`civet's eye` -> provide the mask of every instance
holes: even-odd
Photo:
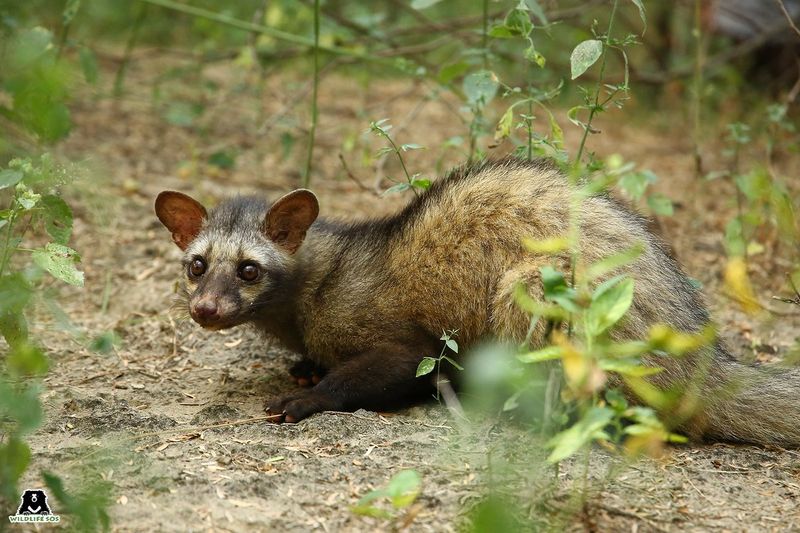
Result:
[[[240,264],[238,271],[238,275],[242,280],[247,281],[255,281],[259,277],[260,273],[259,267],[255,264],[251,262],[244,262]]]
[[[189,273],[191,277],[198,277],[202,276],[205,272],[207,267],[205,262],[200,258],[194,258],[189,265]]]

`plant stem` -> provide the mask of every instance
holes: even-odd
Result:
[[[693,128],[693,155],[695,166],[695,177],[700,178],[703,174],[702,157],[700,151],[701,107],[703,80],[703,66],[704,60],[702,34],[701,19],[702,15],[701,10],[701,0],[695,0],[694,4],[694,19],[695,25],[693,32],[696,42],[696,49],[693,86],[694,85],[692,104]]]
[[[147,8],[146,4],[140,4],[133,27],[125,48],[123,58],[115,77],[113,93],[115,97],[121,96],[125,75],[130,59],[134,47],[138,38],[139,32],[144,20]]]
[[[489,17],[488,0],[483,0],[482,27],[482,37],[483,59],[483,65],[484,69],[488,70],[489,66],[488,34],[488,19]]]
[[[384,132],[383,135],[392,147],[397,156],[400,163],[408,184],[411,185],[412,183],[412,178],[406,166],[400,150],[394,141],[389,134]],[[419,194],[414,186],[411,186],[411,189],[414,193],[417,197]]]
[[[10,257],[10,253],[11,249],[10,244],[12,232],[16,218],[15,214],[12,213],[6,226],[6,230],[7,229],[5,242],[2,254],[2,260],[0,260],[0,278],[4,274],[5,268]]]
[[[603,81],[606,64],[608,45],[612,32],[615,18],[618,6],[618,0],[614,0],[612,10],[610,15],[608,28],[603,45],[603,50],[601,58],[601,65],[594,98],[594,103],[590,109],[589,116],[583,134],[575,161],[576,166],[579,165],[584,151],[586,142],[590,131],[593,120],[598,110],[600,110],[600,97],[603,87]]]
[[[251,32],[256,32],[271,36],[276,39],[307,47],[315,47],[314,41],[300,36],[258,24],[241,20],[209,10],[176,2],[172,0],[137,0],[139,1],[198,17],[204,18],[233,27]],[[335,46],[316,46],[319,50],[333,54],[349,56],[361,59],[387,63],[391,63],[391,59],[383,58]]]
[[[314,16],[313,20],[314,30],[313,69],[314,73],[313,84],[311,114],[311,126],[309,136],[308,147],[305,170],[303,178],[303,186],[308,187],[310,183],[312,166],[313,152],[316,130],[318,119],[318,97],[319,75],[319,45],[320,23],[320,0],[314,0]]]

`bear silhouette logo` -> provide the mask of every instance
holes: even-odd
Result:
[[[48,515],[52,514],[47,502],[47,495],[42,489],[30,489],[25,490],[21,498],[21,505],[17,511],[17,515]]]

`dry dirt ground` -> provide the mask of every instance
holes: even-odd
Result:
[[[261,418],[264,398],[293,388],[286,371],[296,356],[244,329],[209,333],[171,316],[169,310],[179,272],[179,252],[153,214],[153,198],[162,189],[182,190],[211,204],[228,195],[247,192],[274,197],[298,185],[307,123],[307,81],[298,75],[268,71],[260,96],[253,88],[253,74],[215,64],[165,77],[183,60],[142,52],[131,66],[121,100],[103,96],[111,87],[112,71],[107,67],[99,89],[87,88],[71,105],[76,128],[58,150],[86,167],[90,176],[66,193],[77,214],[73,246],[82,253],[87,285],[83,290],[65,290],[62,304],[76,326],[92,334],[113,328],[122,340],[112,355],[95,355],[49,320],[39,332],[52,356],[54,366],[45,384],[46,423],[32,438],[34,465],[21,485],[35,484],[38,467],[52,468],[71,484],[90,474],[113,481],[112,529],[120,531],[248,530],[289,531],[458,530],[491,479],[533,505],[524,511],[537,526],[579,531],[783,531],[800,529],[800,452],[782,449],[722,444],[674,446],[662,458],[629,462],[600,448],[593,450],[589,466],[591,494],[580,512],[571,491],[583,465],[567,462],[553,480],[553,470],[542,463],[541,445],[502,420],[465,430],[436,402],[395,413],[324,413],[294,425],[271,425]],[[371,191],[377,174],[399,175],[392,159],[378,164],[367,158],[381,143],[364,133],[370,120],[390,117],[398,140],[432,147],[408,155],[409,166],[426,174],[464,159],[455,149],[441,157],[441,142],[467,131],[454,102],[428,97],[432,88],[423,83],[374,79],[367,83],[345,75],[323,77],[320,122],[312,187],[321,198],[323,216],[352,217],[391,212],[408,199],[401,196],[378,198]],[[662,177],[658,187],[677,201],[676,215],[661,221],[662,230],[689,272],[703,282],[726,340],[747,359],[772,359],[793,345],[800,322],[796,313],[763,322],[739,313],[730,301],[719,296],[723,256],[721,234],[734,206],[731,188],[721,180],[704,185],[706,193],[698,196],[688,135],[680,113],[635,120],[644,113],[630,102],[625,115],[616,110],[604,119],[590,146],[601,155],[619,153]],[[360,497],[404,468],[415,468],[424,479],[417,503],[390,519],[357,516],[349,509]],[[764,258],[753,267],[762,301],[775,294],[787,265]],[[165,109],[174,101],[200,102],[205,110],[190,127],[173,125],[164,119]],[[232,168],[222,169],[206,164],[210,155],[223,149],[236,155]],[[507,468],[487,468],[490,449],[511,465]],[[785,174],[798,176],[797,156],[781,162]],[[709,140],[707,164],[713,169],[719,146]],[[343,170],[340,152],[351,171]],[[507,145],[490,152],[502,155]]]

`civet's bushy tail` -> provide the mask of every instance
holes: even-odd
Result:
[[[709,371],[708,378],[699,395],[699,409],[701,414],[688,423],[684,429],[692,436],[701,436],[706,439],[781,445],[791,447],[800,447],[800,370],[791,368],[759,367],[748,366],[732,360],[716,359]]]

